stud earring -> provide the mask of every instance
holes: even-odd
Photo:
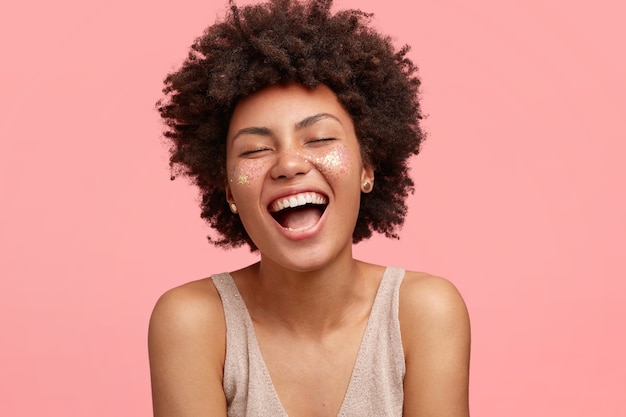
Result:
[[[372,184],[368,181],[367,181],[363,183],[362,188],[363,192],[369,193],[372,189]]]
[[[229,206],[232,213],[237,214],[238,212],[238,211],[237,207],[235,203],[230,203]]]

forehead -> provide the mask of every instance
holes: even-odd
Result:
[[[321,85],[314,89],[310,89],[298,84],[289,85],[273,85],[265,88],[241,100],[235,108],[229,124],[229,137],[239,129],[254,126],[262,127],[283,126],[295,126],[303,120],[316,114],[328,114],[337,119],[345,127],[352,127],[352,119],[344,109],[334,93],[328,87]]]

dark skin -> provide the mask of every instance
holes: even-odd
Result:
[[[242,98],[271,85],[297,83],[312,89],[320,85],[330,87],[352,119],[363,157],[377,172],[376,185],[371,192],[362,194],[359,215],[351,237],[354,243],[370,237],[375,232],[395,239],[407,213],[406,198],[413,190],[413,182],[408,174],[408,159],[418,153],[424,135],[419,124],[422,116],[419,101],[417,68],[407,56],[408,46],[396,51],[390,39],[369,28],[369,16],[356,9],[331,14],[332,1],[315,0],[304,3],[290,0],[271,0],[266,3],[243,7],[234,7],[225,19],[209,27],[194,43],[189,57],[180,68],[168,75],[165,81],[164,97],[157,105],[167,127],[164,133],[171,146],[171,163],[174,176],[186,176],[199,187],[201,199],[201,215],[215,231],[209,238],[212,243],[225,248],[247,245],[253,250],[257,247],[239,218],[229,211],[224,188],[227,175],[225,140],[234,108]]]
[[[351,117],[340,104],[332,90],[322,86],[312,91],[299,85],[264,89],[241,102],[231,120],[227,142],[227,172],[232,173],[226,187],[226,199],[238,207],[238,213],[260,251],[260,262],[231,273],[252,319],[260,348],[282,405],[289,416],[336,416],[345,394],[368,317],[385,267],[357,261],[352,254],[352,228],[358,216],[360,195],[372,191],[364,183],[375,184],[375,170],[363,160]],[[226,416],[226,404],[222,384],[225,350],[225,326],[221,300],[209,278],[175,288],[162,296],[152,314],[149,336],[150,358],[155,416]],[[456,289],[446,280],[423,273],[407,272],[400,288],[399,318],[406,366],[404,416],[468,417],[469,322],[465,306]],[[326,197],[328,205],[321,217],[305,227],[288,231],[267,212],[268,203],[284,189],[287,194],[306,189],[315,190]],[[300,121],[319,114],[330,114],[333,118],[322,118],[304,130],[298,127]],[[330,158],[314,156],[323,154],[343,157],[342,165],[324,165]],[[334,135],[332,141],[314,142],[310,138],[327,138],[330,131]],[[249,137],[233,139],[243,129]]]
[[[150,331],[150,352],[155,416],[226,416],[226,406],[222,384],[225,349],[225,327],[219,295],[209,280],[201,280],[173,290],[162,297],[154,311]],[[400,318],[407,370],[404,386],[405,393],[404,416],[468,416],[467,387],[469,352],[469,327],[466,310],[458,293],[449,282],[426,274],[408,273],[401,288]],[[325,315],[338,322],[324,330],[295,331],[266,318],[274,312],[265,312],[253,304],[245,284],[246,278],[239,277],[237,281],[252,316],[260,346],[280,399],[290,416],[335,416],[345,392],[356,353],[359,338],[364,328],[364,317],[374,298],[366,302],[369,287],[363,288],[362,302],[352,301],[349,313],[345,311],[345,300],[333,309],[332,300],[317,304],[319,309],[325,308]],[[281,367],[280,363],[300,363],[300,368]],[[310,391],[316,392],[314,403],[303,402],[302,398],[311,398]],[[310,321],[292,323],[306,329]],[[295,352],[302,354],[292,359]],[[336,375],[331,381],[329,375]]]

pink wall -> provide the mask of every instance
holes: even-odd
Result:
[[[624,416],[626,384],[626,302],[626,203],[624,158],[626,154],[626,79],[624,10],[617,0],[588,2],[519,0],[438,1],[408,7],[401,2],[343,0],[337,4],[375,12],[380,29],[413,46],[412,56],[420,64],[429,138],[413,169],[418,186],[400,243],[378,238],[357,247],[357,254],[369,260],[437,273],[453,280],[464,294],[474,323],[471,398],[473,416]],[[224,253],[206,244],[206,228],[198,217],[194,191],[182,181],[170,182],[165,148],[160,145],[160,124],[152,105],[159,96],[162,76],[180,62],[193,38],[224,9],[225,1],[41,1],[4,6],[0,26],[2,92],[0,102],[0,231],[0,416],[137,416],[151,413],[145,328],[153,303],[164,290],[191,279],[234,268],[253,259],[245,250]]]

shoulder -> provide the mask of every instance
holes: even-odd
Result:
[[[168,291],[160,297],[155,306],[150,321],[148,336],[149,355],[155,416],[166,415],[192,416],[201,415],[222,415],[225,409],[225,402],[222,385],[226,338],[225,322],[220,297],[210,278],[186,284]]]
[[[220,297],[211,279],[207,278],[202,280],[194,281],[172,289],[163,294],[156,303],[150,321],[150,333],[165,330],[170,334],[184,335],[200,331],[212,330],[216,333],[220,333],[221,328],[225,330],[223,311]]]
[[[403,347],[405,354],[406,371],[404,387],[405,393],[405,416],[420,415],[468,415],[468,393],[470,342],[470,328],[468,312],[460,293],[452,283],[442,278],[423,273],[407,272],[400,289],[399,315]]]
[[[462,297],[456,287],[449,281],[443,278],[420,272],[407,271],[400,287],[400,317],[422,326],[430,324],[443,324],[439,321],[467,321],[468,317],[466,307]]]
[[[399,316],[402,333],[403,341],[409,348],[414,343],[422,344],[430,339],[445,338],[453,334],[469,342],[469,317],[463,298],[455,286],[449,281],[443,278],[420,272],[407,271],[400,288],[399,303]]]

